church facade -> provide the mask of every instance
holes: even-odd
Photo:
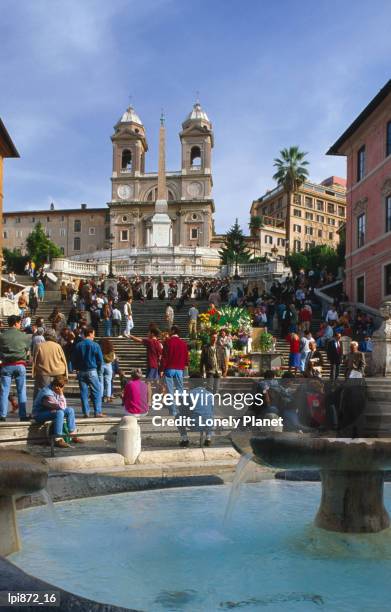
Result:
[[[158,173],[145,172],[145,163],[148,152],[148,145],[145,126],[131,105],[114,127],[114,133],[111,138],[113,145],[113,160],[111,182],[111,199],[108,203],[110,211],[110,223],[114,249],[131,251],[155,246],[152,241],[152,219],[155,212],[155,204],[158,199]],[[213,218],[214,204],[211,193],[213,184],[211,167],[212,163],[213,134],[212,125],[198,101],[183,123],[179,136],[181,149],[181,169],[175,172],[166,172],[167,213],[171,221],[171,230],[170,243],[172,247],[193,248],[200,251],[204,248],[209,249],[214,232]]]

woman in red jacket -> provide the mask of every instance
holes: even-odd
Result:
[[[288,334],[287,340],[290,346],[289,365],[289,371],[292,371],[294,368],[295,376],[300,368],[300,340],[299,336],[295,333]]]

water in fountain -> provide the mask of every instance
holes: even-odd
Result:
[[[58,525],[59,520],[56,511],[53,501],[47,489],[42,489],[41,494],[41,495],[43,499],[51,521],[53,524]]]
[[[246,470],[250,463],[253,457],[253,453],[249,452],[241,456],[241,457],[236,467],[233,481],[231,486],[229,498],[226,507],[224,517],[224,524],[226,524],[230,519],[239,497],[241,485],[245,481],[248,474],[248,470]]]

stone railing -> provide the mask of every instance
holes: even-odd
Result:
[[[255,278],[273,276],[287,276],[290,272],[290,268],[286,267],[283,261],[272,261],[270,262],[254,263],[238,264],[238,273],[240,277],[251,278]],[[235,264],[222,265],[221,276],[232,276],[235,274],[236,268]]]
[[[147,276],[175,276],[203,276],[208,277],[215,276],[220,274],[220,266],[192,264],[176,264],[166,265],[162,263],[150,263],[148,262],[140,264],[122,263],[113,260],[113,272],[115,276],[132,276],[136,275]],[[51,269],[54,274],[60,277],[98,277],[102,275],[107,276],[109,272],[109,262],[86,262],[70,260],[63,258],[57,258],[53,260]]]

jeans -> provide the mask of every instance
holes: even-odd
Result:
[[[105,363],[102,368],[102,372],[100,377],[101,391],[102,397],[112,397],[112,378],[113,376],[112,363]]]
[[[121,327],[121,321],[117,319],[113,319],[112,324],[112,329],[113,335],[114,337],[118,337],[120,335]]]
[[[90,412],[90,408],[88,399],[89,391],[90,389],[95,415],[102,413],[102,403],[101,386],[99,376],[97,370],[89,370],[87,371],[78,371],[78,379],[81,397],[82,409],[84,415],[88,416]]]
[[[19,412],[19,418],[26,418],[26,404],[27,400],[26,389],[26,369],[24,365],[4,365],[1,367],[0,382],[0,417],[7,417],[8,407],[8,400],[11,387],[11,383],[13,378],[15,379],[18,400]]]
[[[302,352],[300,356],[300,371],[304,373],[306,366],[308,352]]]
[[[110,337],[112,334],[112,320],[110,319],[104,319],[103,324],[104,330],[103,335],[107,337]]]
[[[72,408],[67,408],[63,410],[61,409],[51,412],[49,410],[41,411],[36,415],[34,415],[34,420],[37,422],[43,422],[51,420],[53,421],[54,433],[55,437],[62,437],[63,433],[63,429],[64,419],[66,422],[70,433],[75,433],[76,429],[74,409]]]
[[[180,394],[183,394],[184,387],[183,378],[183,370],[169,369],[164,370],[165,383],[167,388],[168,395],[169,393],[172,397],[174,394],[174,390],[178,390]],[[178,414],[178,410],[177,406],[173,404],[174,405],[168,406],[168,408],[170,415],[175,416]]]

